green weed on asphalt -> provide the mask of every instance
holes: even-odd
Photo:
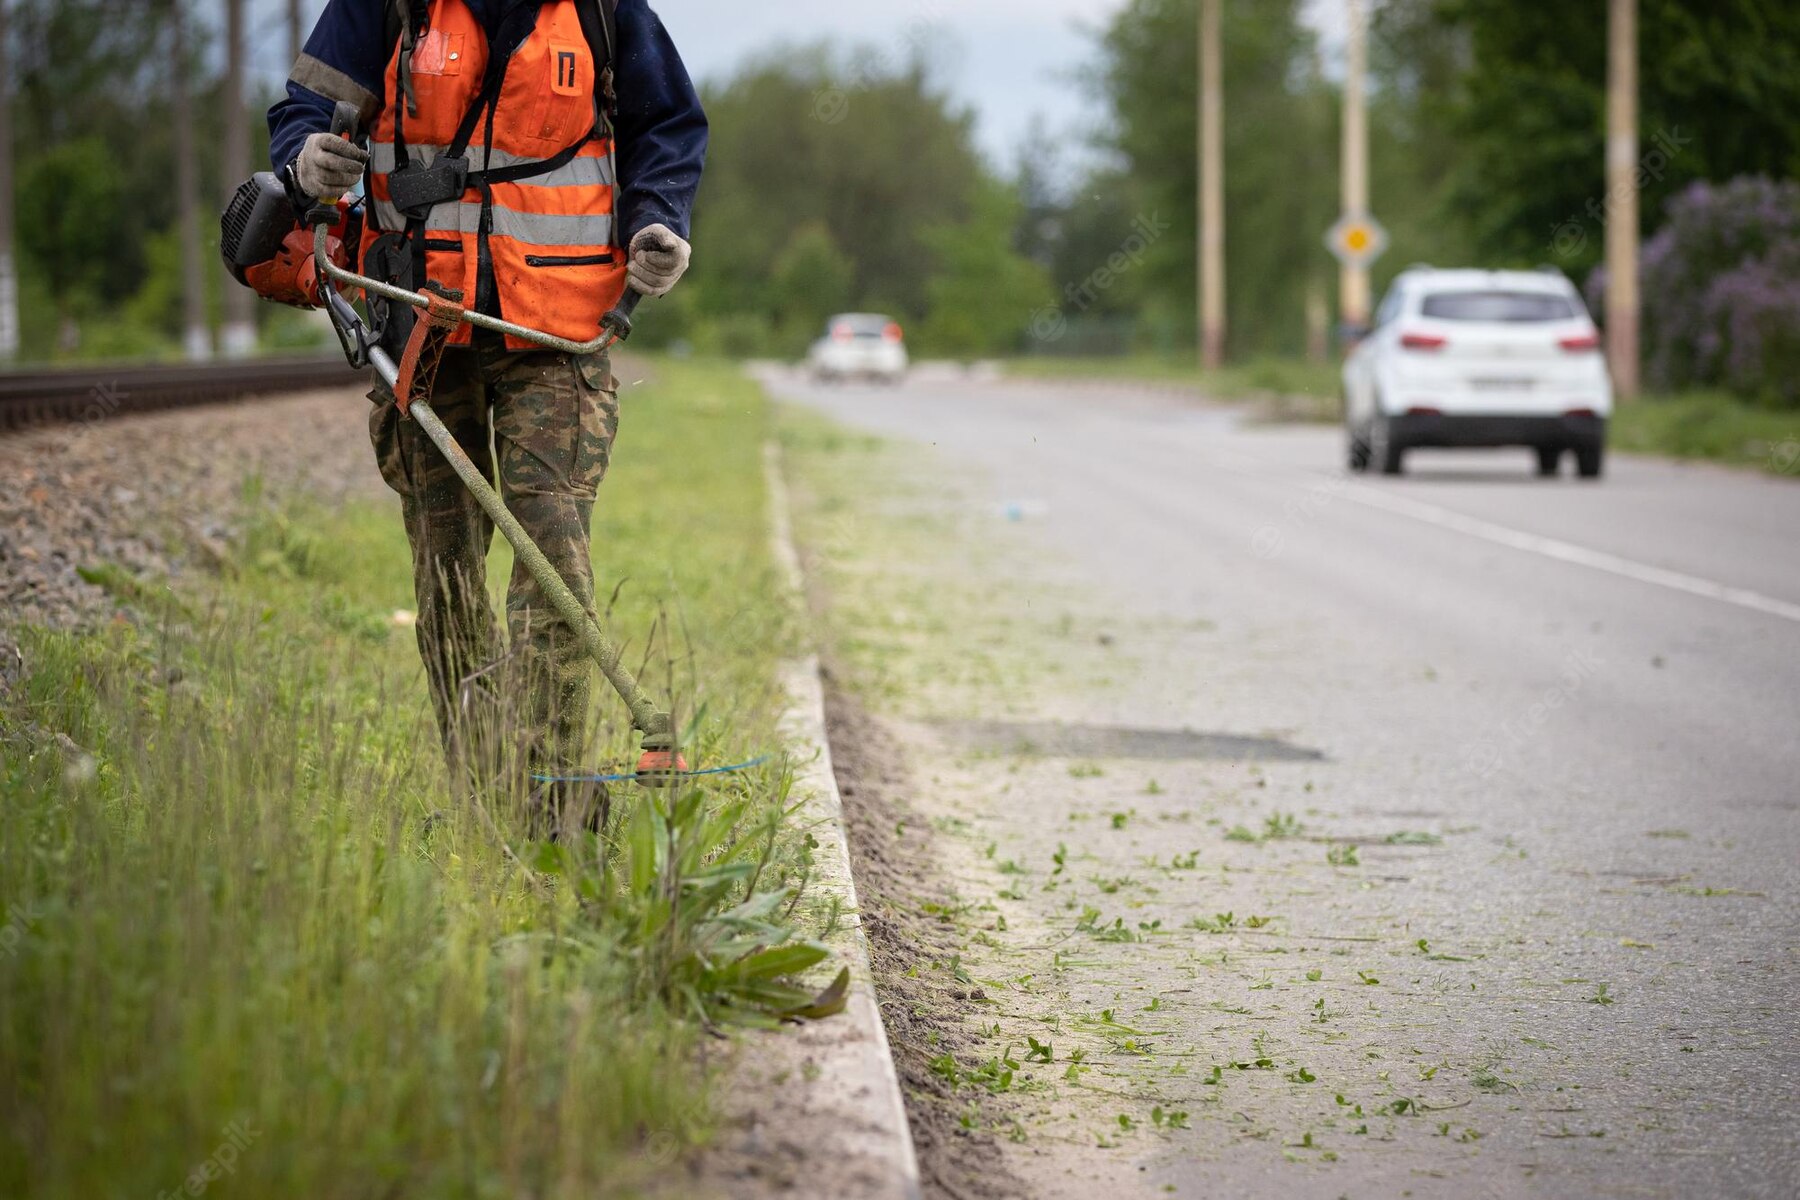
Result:
[[[138,619],[84,635],[16,629],[28,668],[0,723],[0,1194],[51,1197],[182,1194],[196,1184],[246,1196],[617,1196],[649,1191],[709,1130],[703,1029],[807,1007],[831,967],[794,926],[809,863],[805,836],[785,823],[789,777],[782,761],[678,793],[618,792],[614,837],[604,844],[532,847],[511,819],[448,794],[405,610],[412,608],[407,552],[395,509],[381,503],[324,511],[266,500],[220,577],[166,587],[93,563],[94,576],[129,598]],[[674,695],[696,760],[724,764],[776,748],[776,663],[796,636],[769,549],[760,452],[767,416],[760,392],[729,368],[656,363],[651,386],[628,386],[616,470],[604,488],[594,536],[603,610],[616,583],[611,620],[655,691]],[[608,751],[631,751],[627,719],[602,695]]]
[[[1086,610],[1075,588],[1022,582],[1034,552],[1028,524],[1013,521],[972,487],[958,490],[957,476],[930,450],[858,434],[797,406],[783,406],[776,424],[797,491],[796,535],[809,554],[813,579],[830,601],[818,615],[823,639],[831,647],[835,680],[860,697],[896,712],[926,718],[1003,715],[1049,684],[1072,689],[1104,686],[1134,663],[1113,648],[1119,624]]]

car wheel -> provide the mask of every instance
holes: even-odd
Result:
[[[1370,448],[1367,440],[1352,429],[1347,429],[1346,435],[1347,447],[1347,465],[1350,472],[1363,473],[1367,471],[1370,461]]]
[[[1575,448],[1579,478],[1586,479],[1598,479],[1604,474],[1604,445],[1595,445]]]
[[[1561,447],[1538,447],[1536,451],[1537,459],[1537,474],[1541,477],[1554,477],[1558,475],[1563,451]]]
[[[1384,476],[1397,476],[1403,474],[1405,449],[1394,443],[1391,434],[1390,422],[1384,417],[1377,416],[1370,424],[1369,451],[1372,462]]]

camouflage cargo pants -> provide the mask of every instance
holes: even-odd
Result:
[[[390,390],[380,384],[372,394],[371,436],[383,477],[400,496],[413,556],[418,642],[451,772],[477,791],[522,796],[530,769],[558,770],[580,766],[586,749],[592,664],[528,571],[515,564],[505,600],[509,639],[502,638],[488,599],[485,564],[494,531],[491,521],[417,424],[399,414]],[[606,473],[618,424],[617,384],[605,354],[580,359],[552,351],[508,352],[497,335],[478,334],[474,347],[448,351],[437,378],[432,407],[485,475],[497,481],[506,504],[581,601],[592,609],[594,588],[590,552],[590,525],[598,487]]]

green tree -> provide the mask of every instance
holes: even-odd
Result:
[[[934,270],[928,285],[929,315],[917,341],[930,352],[966,358],[1017,352],[1032,328],[1034,316],[1051,305],[1053,294],[1045,269],[1018,252],[1012,245],[1012,232],[1018,227],[1021,205],[1015,191],[997,182],[989,182],[980,189],[972,217],[964,222],[939,226],[926,233]]]
[[[716,316],[772,309],[769,286],[776,264],[804,228],[821,227],[854,267],[849,299],[854,305],[891,307],[902,315],[921,316],[926,304],[929,260],[921,235],[926,228],[967,218],[983,171],[972,137],[972,116],[954,106],[920,63],[894,64],[872,52],[845,54],[820,46],[784,49],[748,64],[737,76],[706,94],[713,146],[696,218],[696,283],[703,310]]]
[[[116,231],[105,218],[123,205],[125,178],[105,142],[88,136],[39,154],[24,172],[17,201],[18,222],[26,233],[20,242],[25,265],[47,281],[49,293],[60,319],[67,324],[107,302],[105,286],[117,252]]]
[[[1369,49],[1372,84],[1370,99],[1371,208],[1390,233],[1389,249],[1372,271],[1378,292],[1403,268],[1419,261],[1454,267],[1479,262],[1468,215],[1448,202],[1465,147],[1449,116],[1469,60],[1467,34],[1432,17],[1433,0],[1389,0],[1373,8]]]
[[[1376,24],[1412,135],[1402,143],[1421,152],[1436,173],[1439,213],[1468,231],[1475,257],[1488,264],[1553,262],[1578,275],[1599,261],[1608,206],[1604,176],[1606,5],[1596,0],[1556,5],[1517,4],[1507,0],[1389,0]],[[1665,202],[1689,182],[1755,174],[1792,178],[1800,173],[1800,7],[1788,0],[1640,0],[1642,218],[1647,228],[1660,224]]]
[[[819,332],[827,318],[851,305],[857,264],[838,247],[826,225],[816,222],[799,228],[774,266],[770,297],[784,349],[797,353]]]
[[[1227,0],[1223,14],[1228,315],[1233,353],[1300,350],[1304,339],[1304,296],[1308,279],[1327,268],[1319,238],[1335,215],[1335,100],[1318,69],[1312,35],[1299,23],[1300,0]],[[1137,216],[1167,220],[1171,230],[1155,244],[1143,271],[1150,286],[1145,310],[1192,328],[1194,311],[1197,75],[1196,0],[1131,0],[1103,33],[1097,85],[1114,118],[1108,144],[1122,159],[1134,192],[1150,210]]]
[[[172,68],[166,57],[146,50],[167,45],[162,35],[168,12],[165,4],[120,4],[99,0],[12,0],[17,54],[17,95],[13,114],[21,184],[41,157],[57,158],[78,144],[103,146],[104,163],[95,162],[109,186],[82,194],[83,204],[105,203],[81,209],[81,218],[107,239],[97,263],[69,264],[69,271],[92,271],[108,297],[130,295],[143,271],[142,248],[151,232],[168,226],[174,215],[168,107],[163,101],[160,74]],[[217,147],[217,104],[201,101],[194,106],[208,124],[199,139],[202,146]],[[20,212],[19,241],[28,248],[40,233]]]

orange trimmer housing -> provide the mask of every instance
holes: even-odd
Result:
[[[306,309],[315,309],[323,306],[324,301],[311,232],[297,225],[285,236],[278,251],[272,259],[244,269],[244,282],[262,298],[285,305]],[[328,242],[328,252],[335,265],[347,265],[347,256],[342,240],[333,236]]]

